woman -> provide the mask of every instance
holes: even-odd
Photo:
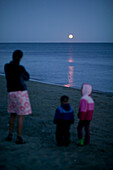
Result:
[[[12,141],[12,136],[14,125],[15,119],[17,114],[18,119],[17,124],[17,138],[15,143],[18,144],[24,144],[25,142],[22,138],[21,136],[23,124],[23,121],[24,115],[28,115],[31,114],[31,108],[28,94],[26,84],[25,86],[24,79],[25,81],[29,80],[29,75],[28,73],[22,65],[19,65],[20,62],[22,58],[23,54],[23,52],[19,50],[15,50],[13,54],[13,59],[10,63],[6,64],[4,68],[5,70],[6,79],[7,83],[8,97],[8,113],[10,113],[9,128],[9,133],[6,139],[8,141]]]

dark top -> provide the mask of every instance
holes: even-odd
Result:
[[[71,108],[70,104],[63,104],[57,108],[55,114],[54,119],[54,123],[57,124],[64,122],[66,122],[70,124],[73,124],[74,122],[74,115],[72,107]]]
[[[4,67],[7,83],[7,88],[8,92],[18,91],[22,91],[27,90],[27,88],[24,82],[25,79],[25,81],[29,80],[29,75],[28,73],[23,66],[15,63],[11,61],[11,62],[7,64],[6,63]]]

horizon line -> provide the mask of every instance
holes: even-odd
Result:
[[[101,42],[94,42],[90,41],[92,42],[0,42],[0,44],[15,44],[13,43],[17,44],[21,44],[24,43],[22,44],[27,43],[35,43],[33,44],[46,43],[44,44],[49,43],[74,43],[72,44],[76,43],[74,44],[79,43],[113,43],[113,42],[105,42],[107,41],[103,42],[99,41]]]

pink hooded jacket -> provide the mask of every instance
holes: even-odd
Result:
[[[82,89],[82,96],[80,101],[79,110],[78,116],[80,120],[92,120],[94,108],[94,102],[90,95],[91,95],[92,91],[93,90],[91,85],[89,84],[83,84]]]

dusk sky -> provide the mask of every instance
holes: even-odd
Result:
[[[113,0],[0,0],[0,42],[57,42],[113,42]],[[68,36],[69,34],[73,34],[74,38],[69,40]]]

